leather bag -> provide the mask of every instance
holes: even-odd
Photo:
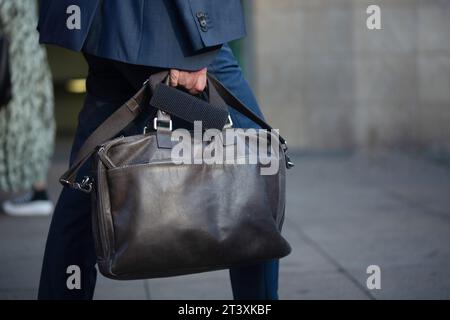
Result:
[[[175,164],[170,156],[174,143],[171,139],[171,114],[190,122],[201,120],[204,127],[221,130],[228,126],[228,106],[234,108],[265,129],[272,128],[246,107],[217,80],[208,74],[209,103],[163,83],[168,72],[161,72],[151,76],[137,93],[99,126],[85,142],[71,167],[60,179],[61,184],[92,194],[92,216],[98,266],[101,273],[108,278],[125,280],[173,276],[228,268],[243,265],[248,265],[288,255],[292,249],[281,233],[285,209],[285,170],[293,165],[286,154],[287,147],[284,138],[276,135],[267,135],[268,139],[279,139],[279,151],[275,159],[279,164],[278,173],[271,175],[260,175],[261,164],[237,164],[233,163],[215,164]],[[132,136],[112,138],[135,119],[141,111],[150,107],[158,111],[153,121],[154,131]],[[93,155],[93,174],[76,182],[78,169]],[[224,142],[224,149],[233,148],[237,142],[246,137],[238,135],[234,141]],[[255,142],[249,139],[246,148],[253,148]],[[209,142],[201,142],[205,147]]]

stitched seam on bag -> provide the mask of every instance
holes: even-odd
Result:
[[[128,165],[112,168],[108,170],[107,171],[108,175],[110,173],[114,173],[121,170],[118,169],[129,170],[130,170],[144,167],[154,165],[172,165],[173,167],[177,167],[181,165],[183,165],[183,163],[179,164],[177,164],[173,162],[149,162],[151,163],[136,164]],[[209,164],[205,164],[201,163],[203,164],[187,164],[190,165],[202,165],[213,166],[234,165],[254,165],[258,166],[260,164],[258,163],[254,164],[242,163],[243,164],[236,163],[226,164],[228,163],[224,163],[216,164],[218,163]],[[242,157],[233,159],[234,160],[243,160],[249,159],[246,157]]]

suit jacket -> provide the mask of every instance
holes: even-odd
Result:
[[[222,44],[245,35],[245,27],[240,0],[42,0],[38,28],[40,35],[40,42],[54,44],[73,50],[86,52],[98,56],[134,64],[168,68],[176,68],[194,70],[207,66],[215,57]],[[80,29],[69,29],[66,23],[72,12],[67,13],[67,9],[71,4],[80,7]]]

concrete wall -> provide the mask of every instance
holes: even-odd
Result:
[[[251,24],[247,41],[252,49],[247,58],[251,63],[247,69],[264,112],[271,121],[288,139],[291,146],[313,149],[394,148],[419,149],[450,152],[450,0],[265,0],[246,0],[250,5]],[[368,30],[366,26],[366,9],[371,3],[381,6],[382,30]]]

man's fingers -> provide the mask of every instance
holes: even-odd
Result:
[[[180,71],[175,69],[171,69],[169,74],[170,86],[171,86],[175,87],[179,85],[179,83]]]
[[[195,74],[188,74],[185,86],[184,86],[186,90],[191,90],[195,87],[197,80],[197,75]]]
[[[190,90],[195,90],[197,82],[198,77],[197,79],[197,77],[193,77],[192,81],[190,82],[188,87],[185,89]]]
[[[205,89],[207,81],[206,74],[202,75],[201,74],[197,80],[196,85],[194,87],[195,90],[199,92],[201,92]]]
[[[192,94],[198,94],[204,91],[205,88],[207,83],[207,78],[206,76],[207,70],[208,69],[204,68],[196,72],[196,82],[194,86],[189,92]]]
[[[201,92],[198,91],[194,88],[188,91],[191,95],[197,95]]]
[[[207,70],[208,69],[204,68],[200,70],[195,72],[182,71],[174,69],[170,70],[170,86],[180,86],[186,89],[192,94],[197,94],[201,92],[205,89],[206,85],[206,76]]]
[[[182,71],[180,71],[179,74],[178,82],[178,86],[185,87],[187,83],[187,76],[186,72]]]

